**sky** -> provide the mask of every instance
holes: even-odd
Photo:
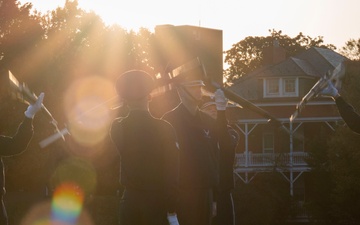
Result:
[[[233,45],[249,36],[270,36],[269,30],[281,30],[282,34],[294,37],[301,32],[312,38],[322,36],[325,44],[333,44],[339,48],[345,45],[346,41],[360,38],[360,12],[360,0],[257,0],[183,0],[179,1],[161,0],[79,0],[79,7],[85,10],[91,10],[100,16],[107,25],[116,23],[126,29],[136,30],[141,26],[153,31],[156,25],[168,24],[177,25],[188,25],[221,30],[223,31],[223,51],[229,50]],[[34,8],[41,12],[52,10],[59,6],[64,7],[65,0],[19,0],[20,3],[31,2]]]

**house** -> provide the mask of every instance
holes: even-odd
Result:
[[[294,120],[290,120],[291,115],[295,112],[297,105],[321,77],[329,71],[333,71],[338,65],[348,59],[343,56],[329,49],[313,47],[297,55],[287,58],[285,50],[276,43],[264,51],[264,66],[258,69],[240,79],[226,90],[249,103],[255,107],[250,107],[241,104],[243,108],[234,105],[227,108],[227,118],[240,135],[234,172],[239,182],[250,183],[258,174],[276,170],[283,175],[284,179],[289,182],[289,194],[301,204],[305,201],[305,189],[306,181],[303,175],[311,170],[306,161],[308,155],[308,145],[313,139],[325,138],[332,133],[336,125],[343,122],[333,101],[328,98],[314,98],[306,104],[302,111]],[[158,46],[165,56],[165,60],[160,63],[157,69],[162,75],[167,74],[163,71],[171,70],[198,57],[202,62],[210,78],[221,84],[222,80],[222,31],[213,29],[190,26],[179,26],[163,25],[156,28],[155,35],[162,45]],[[160,116],[180,103],[177,94],[173,89],[168,89],[165,93],[154,98],[151,103],[150,108],[154,116]],[[269,116],[264,116],[264,112],[276,120],[269,121]]]
[[[308,143],[317,138],[326,138],[342,120],[332,99],[321,97],[316,97],[310,100],[294,120],[290,120],[291,115],[295,112],[297,105],[320,78],[329,71],[333,71],[339,64],[347,60],[347,58],[329,49],[313,47],[295,56],[286,58],[284,49],[276,43],[264,52],[265,63],[262,67],[245,76],[232,85],[228,90],[249,101],[276,119],[279,123],[272,123],[260,113],[247,107],[231,107],[227,109],[228,118],[233,126],[237,129],[240,135],[240,140],[237,152],[235,170],[236,178],[245,183],[251,182],[257,174],[277,170],[289,183],[289,192],[301,205],[305,200],[305,191],[306,181],[303,174],[311,170],[306,162]]]

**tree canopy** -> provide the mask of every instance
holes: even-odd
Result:
[[[284,48],[288,57],[295,55],[305,50],[314,46],[325,47],[332,49],[336,49],[335,45],[323,45],[323,37],[321,36],[314,38],[307,36],[300,32],[298,35],[293,38],[283,34],[281,30],[277,31],[273,29],[269,31],[271,35],[264,37],[255,36],[255,37],[250,36],[232,45],[232,49],[225,51],[225,62],[230,66],[224,70],[224,77],[230,85],[235,80],[262,66],[264,61],[264,49],[274,45],[274,41],[277,41],[279,45]]]
[[[162,62],[153,33],[143,27],[140,31],[126,30],[117,25],[106,26],[98,15],[93,12],[87,12],[78,7],[77,0],[67,0],[64,7],[60,7],[44,15],[32,10],[32,4],[21,5],[15,0],[0,0],[0,71],[11,70],[20,82],[26,82],[37,95],[42,91],[46,93],[44,103],[61,125],[68,122],[64,111],[66,99],[76,99],[80,93],[74,91],[67,94],[68,90],[84,90],[80,88],[71,88],[73,83],[85,77],[96,76],[95,82],[87,83],[87,88],[94,92],[99,90],[103,83],[97,83],[102,77],[112,83],[121,72],[134,68],[142,69],[155,74],[158,63]],[[34,139],[28,150],[20,156],[5,159],[7,164],[8,190],[40,190],[47,184],[58,162],[70,155],[83,156],[92,162],[98,175],[96,193],[114,193],[118,189],[117,158],[106,139],[94,146],[83,146],[73,141],[56,143],[47,149],[40,149],[37,142],[53,133],[53,127],[41,117],[34,120],[36,130]],[[351,213],[352,218],[358,219],[357,213],[360,208],[357,201],[354,210],[349,209],[353,198],[359,199],[359,175],[358,139],[352,141],[347,133],[339,128],[337,135],[329,143],[322,143],[324,154],[314,163],[322,183],[314,193],[322,193],[313,202],[321,205],[313,205],[314,210],[333,209],[329,206],[336,206],[339,213]],[[333,45],[324,45],[322,36],[313,38],[301,33],[294,37],[290,37],[281,31],[269,30],[270,35],[265,37],[247,37],[232,46],[225,54],[225,62],[231,65],[223,73],[229,84],[235,80],[262,66],[264,58],[264,49],[273,45],[275,40],[286,50],[287,56],[291,56],[314,46],[336,49]],[[257,202],[237,193],[236,197],[241,200],[247,200],[249,208],[239,208],[246,211],[239,215],[246,216],[247,210],[252,208],[256,210],[259,202],[267,205],[269,210],[255,213],[263,213],[264,217],[258,217],[253,213],[251,218],[241,218],[242,221],[259,222],[276,222],[285,220],[283,210],[289,201],[282,191],[286,189],[282,182],[273,184],[272,180],[278,180],[277,174],[271,174],[272,179],[262,176],[254,185],[256,191],[252,193],[254,197],[261,197]],[[15,131],[27,106],[10,100],[3,100],[0,106],[0,133],[10,135]],[[356,108],[360,109],[359,77],[357,67],[353,67],[346,79],[343,94]],[[354,39],[347,42],[342,50],[344,55],[354,60],[359,60],[359,40]],[[250,187],[242,186],[240,191],[250,192]],[[318,217],[325,216],[329,213],[324,211],[317,213]],[[96,149],[101,150],[92,155],[88,153]],[[328,207],[322,208],[324,202],[329,203]],[[79,148],[80,152],[73,153],[74,148]],[[91,95],[88,99],[96,98]],[[272,199],[279,199],[275,203]]]
[[[154,70],[149,59],[150,50],[149,44],[153,34],[144,27],[137,32],[130,30],[126,30],[117,25],[106,26],[98,15],[93,12],[87,12],[78,7],[78,0],[67,0],[64,6],[43,14],[33,11],[30,3],[21,5],[15,0],[0,0],[0,62],[2,78],[6,76],[9,69],[20,82],[25,82],[35,94],[45,92],[44,104],[58,122],[60,128],[68,125],[69,119],[65,111],[71,111],[71,105],[64,110],[65,102],[79,98],[77,91],[88,92],[88,95],[81,98],[94,98],[95,93],[104,94],[102,101],[106,102],[114,91],[112,85],[119,74],[129,69],[138,68],[151,72]],[[8,166],[8,191],[23,189],[30,190],[43,189],[57,163],[68,156],[80,154],[91,161],[99,174],[106,170],[106,176],[98,176],[98,186],[95,192],[100,193],[113,192],[118,189],[117,158],[106,138],[101,142],[93,146],[83,146],[70,138],[64,143],[60,141],[53,144],[45,151],[38,146],[39,141],[53,134],[54,129],[45,116],[41,114],[34,119],[35,135],[28,149],[25,153],[14,158],[5,159]],[[1,82],[1,95],[2,99],[0,124],[2,134],[12,135],[23,117],[23,113],[27,106],[6,97],[7,83]],[[94,77],[93,82],[85,82],[84,88],[72,88],[77,81],[89,77]],[[99,135],[87,133],[95,138]],[[87,105],[89,110],[95,105]],[[72,152],[76,147],[79,152]],[[103,87],[102,83],[111,85]],[[39,175],[32,176],[33,172]],[[47,172],[42,168],[48,168]],[[93,155],[88,153],[92,151]]]
[[[348,58],[355,61],[360,61],[360,38],[358,39],[351,39],[344,44],[346,45],[342,47],[340,51],[340,53],[347,57]]]
[[[312,218],[316,224],[358,224],[360,220],[358,213],[360,209],[360,193],[359,189],[360,181],[360,147],[360,140],[359,135],[350,130],[346,125],[339,124],[334,134],[326,139],[314,142],[312,147],[309,147],[311,156],[311,160],[309,164],[312,168],[312,172],[308,175],[311,185],[307,194],[308,200],[307,207]],[[357,60],[348,62],[342,89],[340,93],[347,102],[349,102],[359,113],[360,107],[360,90],[358,87],[360,83],[360,64]]]

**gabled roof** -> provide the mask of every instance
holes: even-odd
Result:
[[[241,78],[232,85],[230,89],[236,92],[240,92],[240,89],[244,87],[245,81],[268,77],[288,77],[293,76],[300,77],[304,77],[312,79],[317,79],[324,75],[327,71],[332,70],[340,63],[347,60],[347,58],[336,52],[332,50],[325,48],[313,47],[295,56],[286,59],[276,64],[270,65],[265,66],[254,71],[250,73],[243,78]]]
[[[311,77],[318,77],[319,74],[318,74],[314,68],[308,61],[293,57],[290,58],[299,66],[299,67],[303,72],[305,74]]]
[[[260,78],[267,77],[279,77],[298,76],[308,76],[312,77],[313,76],[317,76],[317,74],[311,64],[304,60],[298,59],[294,57],[291,57],[277,64],[270,66],[265,70],[262,71],[256,75],[256,76]]]
[[[328,70],[332,70],[342,62],[347,60],[347,58],[336,52],[332,50],[326,48],[314,47],[313,47],[309,49],[297,55],[298,56],[295,57],[300,59],[305,60],[314,67],[314,68],[319,74],[324,75]]]

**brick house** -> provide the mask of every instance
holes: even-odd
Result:
[[[329,49],[313,47],[295,56],[286,58],[284,49],[275,44],[264,52],[265,62],[264,66],[238,80],[228,89],[264,110],[281,122],[281,126],[269,123],[267,119],[255,112],[246,108],[229,107],[227,111],[228,118],[232,124],[238,131],[240,135],[240,140],[237,151],[235,170],[236,178],[247,184],[259,173],[268,172],[276,170],[289,182],[289,193],[298,201],[300,206],[305,200],[305,191],[306,181],[303,174],[310,171],[310,167],[306,164],[307,150],[307,144],[310,140],[318,138],[326,138],[342,120],[332,99],[319,97],[313,98],[304,108],[300,114],[294,121],[290,122],[290,116],[295,112],[296,106],[302,98],[311,88],[327,71],[332,70],[347,58]]]
[[[334,70],[340,63],[347,60],[347,58],[329,49],[313,47],[292,57],[286,57],[286,51],[276,43],[264,51],[264,66],[237,80],[228,90],[262,109],[281,122],[281,126],[270,122],[260,114],[246,107],[241,108],[228,106],[227,111],[227,118],[240,135],[239,143],[236,152],[236,161],[234,171],[237,180],[244,183],[249,183],[260,173],[270,172],[275,170],[282,174],[284,178],[289,184],[289,193],[298,201],[300,206],[305,200],[305,193],[306,181],[304,173],[309,172],[310,168],[305,161],[308,156],[308,144],[312,139],[325,138],[334,131],[336,125],[343,122],[338,112],[334,101],[328,98],[315,98],[309,102],[294,121],[290,122],[290,116],[295,112],[296,106],[302,98],[323,75],[330,70]],[[218,83],[222,83],[223,55],[222,46],[222,31],[203,27],[163,25],[156,28],[155,35],[161,43],[165,43],[166,60],[157,70],[161,72],[171,64],[174,68],[192,60],[197,57],[201,60],[207,72],[212,72],[208,76]],[[172,89],[165,94],[158,96],[151,102],[150,109],[155,117],[160,117],[165,112],[176,106],[179,102],[176,91]],[[181,55],[179,49],[184,51]]]

